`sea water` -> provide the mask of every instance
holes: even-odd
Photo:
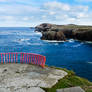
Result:
[[[34,28],[22,27],[1,27],[0,30],[0,52],[27,52],[32,53],[41,54],[46,56],[46,64],[49,66],[54,66],[59,67],[66,68],[70,70],[72,70],[79,76],[86,78],[91,81],[92,81],[92,43],[90,42],[84,42],[76,41],[72,39],[68,40],[67,42],[47,41],[40,40],[41,35],[42,37],[41,33],[35,32],[33,31],[35,30]]]

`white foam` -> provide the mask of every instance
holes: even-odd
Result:
[[[86,63],[92,64],[92,62],[88,62]]]
[[[57,43],[55,43],[55,45],[60,45]]]
[[[86,43],[88,43],[92,44],[92,41],[86,41]]]
[[[28,39],[26,39],[22,38],[24,39],[19,39],[17,40],[21,42],[31,40],[27,38]]]
[[[70,42],[74,42],[76,40],[72,39],[67,40]]]
[[[34,32],[37,34],[42,35],[42,33],[40,32]]]
[[[55,43],[58,42],[64,42],[66,41],[62,41],[52,40],[43,40],[43,41]]]
[[[84,43],[79,43],[81,44],[74,45],[71,47],[78,47],[82,45]]]
[[[18,39],[13,41],[16,42],[21,45],[26,45],[24,44],[29,45],[31,44],[27,41],[31,39],[28,38],[24,39],[23,37],[22,39]]]

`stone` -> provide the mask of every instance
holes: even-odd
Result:
[[[56,90],[56,92],[86,92],[80,87],[73,87],[69,88],[59,89]]]

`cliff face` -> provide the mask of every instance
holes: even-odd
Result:
[[[52,24],[44,23],[35,27],[35,31],[37,31],[42,32],[42,36],[41,39],[44,40],[57,40],[57,41],[69,39],[69,38],[85,41],[92,41],[92,26],[84,26],[69,24],[71,25],[58,25]]]
[[[42,36],[41,39],[44,40],[56,40],[61,41],[62,40],[66,40],[66,38],[62,31],[54,32],[56,31],[48,31],[46,32],[42,32]]]

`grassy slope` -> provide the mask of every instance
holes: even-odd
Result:
[[[92,82],[90,82],[87,80],[83,78],[81,78],[75,75],[75,73],[71,71],[69,71],[65,69],[62,70],[64,70],[69,73],[68,74],[68,75],[62,79],[61,80],[60,79],[58,83],[51,88],[42,88],[47,92],[56,92],[56,89],[66,88],[78,86],[82,87],[86,92],[92,92]],[[59,67],[58,69],[60,69]]]
[[[85,29],[92,30],[92,26],[88,26],[80,25],[54,25],[54,28],[59,29]]]

